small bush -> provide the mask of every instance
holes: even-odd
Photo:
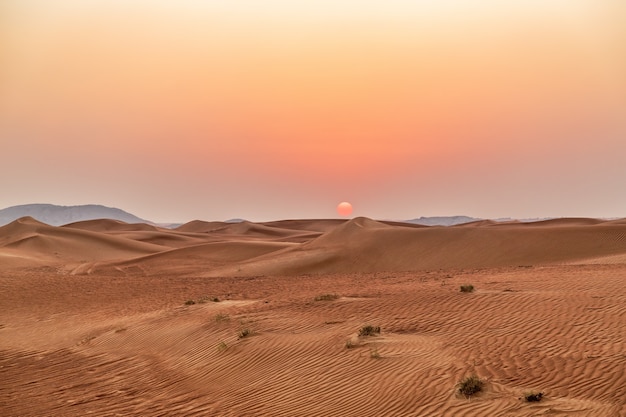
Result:
[[[252,335],[252,331],[248,328],[241,329],[238,335],[238,339],[242,339],[251,335]]]
[[[472,285],[466,284],[468,285],[464,285],[460,286],[460,291],[464,293],[470,293],[474,291],[474,286]]]
[[[218,297],[210,297],[207,296],[200,298],[198,301],[199,304],[203,304],[207,302],[207,301],[218,302],[220,301]]]
[[[543,392],[539,392],[537,393],[532,391],[524,394],[524,398],[526,402],[538,402],[542,400],[543,396]]]
[[[215,321],[218,322],[222,322],[230,320],[230,318],[229,316],[225,314],[220,313],[215,316]]]
[[[223,341],[222,341],[218,344],[217,348],[219,352],[224,351],[228,349],[228,345]]]
[[[351,349],[357,346],[357,344],[353,343],[354,342],[350,339],[347,339],[345,343],[345,348],[347,349]]]
[[[335,300],[339,298],[339,295],[335,294],[322,294],[324,295],[319,295],[314,298],[315,301],[331,301]]]
[[[477,393],[481,391],[483,387],[484,383],[479,377],[475,375],[470,375],[472,376],[467,377],[461,381],[458,385],[458,389],[460,393],[468,397]]]
[[[359,336],[373,336],[380,333],[381,330],[379,326],[375,326],[367,325],[359,329]]]
[[[183,304],[188,305],[193,305],[197,303],[193,300],[188,300]]]

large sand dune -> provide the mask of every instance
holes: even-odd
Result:
[[[126,259],[162,251],[169,248],[164,246],[148,243],[104,233],[80,229],[49,226],[26,216],[0,228],[0,257],[3,261],[0,270],[15,265],[25,265],[24,260],[31,260],[36,265],[65,266],[101,260]]]
[[[626,220],[561,219],[532,223],[500,223],[485,221],[451,227],[429,227],[359,218],[348,220],[290,220],[260,223],[191,222],[174,230],[107,220],[89,221],[54,227],[24,217],[0,229],[0,416],[166,415],[267,416],[626,416],[626,233]],[[456,382],[473,372],[485,381],[484,391],[469,399],[457,393]],[[541,402],[527,403],[519,398],[530,389],[546,394]],[[367,324],[381,327],[380,335],[359,337],[358,329]],[[458,291],[461,284],[474,284],[476,291],[466,294]]]
[[[492,227],[491,222],[483,226],[435,227],[424,227],[418,228],[387,224],[364,218],[357,218],[345,223],[302,245],[293,247],[288,250],[258,258],[231,267],[204,272],[204,276],[279,274],[329,273],[340,272],[413,271],[446,268],[480,268],[563,263],[592,258],[625,254],[626,227],[618,224],[605,225],[601,222],[582,223],[578,220]]]

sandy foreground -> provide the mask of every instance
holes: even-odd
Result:
[[[25,217],[0,229],[0,416],[164,415],[201,416],[626,416],[626,221],[566,219],[530,224],[497,224],[486,222],[445,228],[412,226],[360,218],[349,220],[297,220],[262,223],[193,222],[174,230],[102,220],[52,227]],[[484,391],[470,398],[458,394],[457,383],[473,373],[485,381]],[[521,398],[528,391],[543,392],[542,402],[527,403]],[[381,326],[378,336],[358,336],[364,325]],[[461,294],[459,286],[472,283],[476,291]]]

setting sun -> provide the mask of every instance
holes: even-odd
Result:
[[[347,202],[341,202],[337,207],[337,213],[342,216],[348,216],[352,214],[353,208],[351,204]]]

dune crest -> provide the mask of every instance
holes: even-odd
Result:
[[[483,268],[592,262],[597,263],[604,259],[613,263],[619,262],[626,253],[626,224],[620,221],[604,221],[592,219],[556,219],[531,223],[498,223],[482,221],[449,227],[426,226],[380,221],[359,217],[345,221],[302,220],[262,223],[243,222],[233,223],[193,221],[174,230],[159,228],[145,224],[129,224],[112,220],[91,220],[55,228],[26,216],[0,228],[0,251],[6,259],[2,266],[7,268],[24,260],[37,259],[36,265],[71,266],[67,268],[76,272],[114,269],[121,265],[134,265],[124,271],[168,270],[172,268],[179,272],[183,269],[189,274],[205,276],[279,275],[286,274],[419,271],[442,268]],[[88,268],[76,268],[76,262],[89,264]],[[191,256],[197,264],[185,261]]]

